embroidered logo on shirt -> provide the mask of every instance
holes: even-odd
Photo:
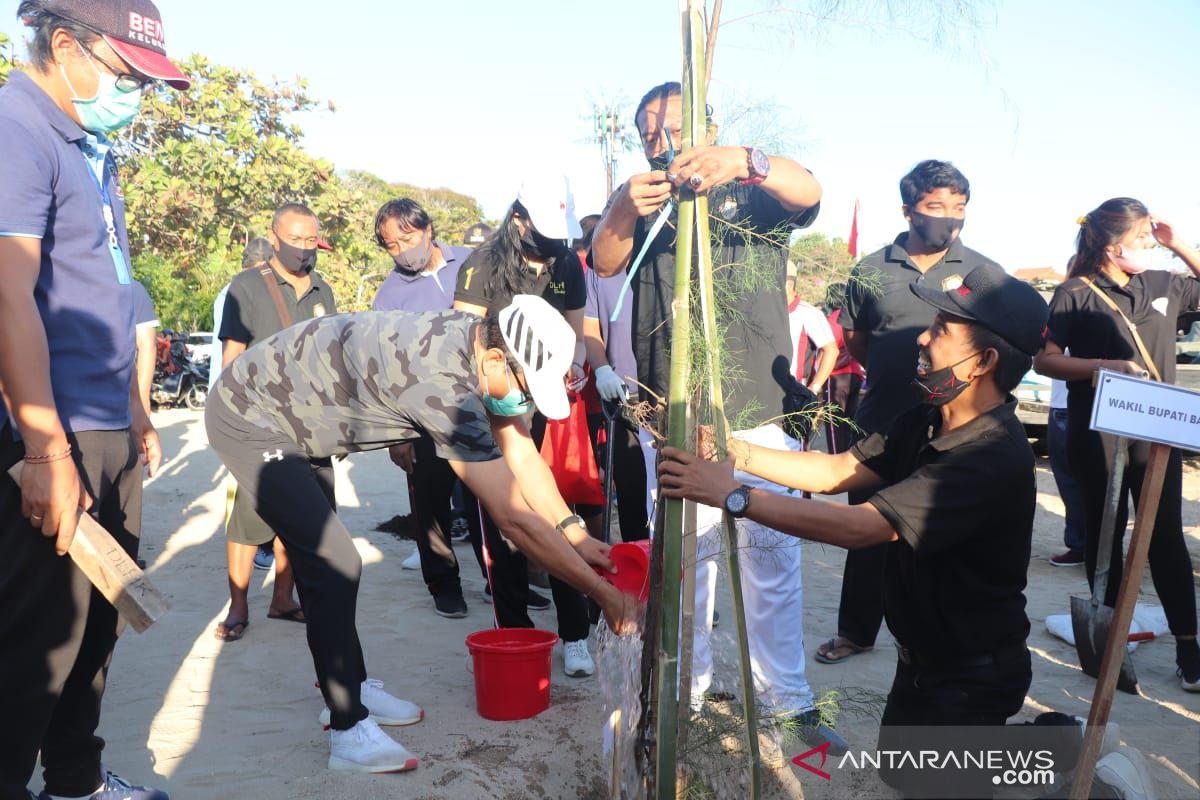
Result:
[[[282,461],[283,459],[283,453],[281,448],[277,448],[273,453],[270,451],[264,451],[263,456],[264,462],[268,463],[273,460]]]
[[[556,282],[550,281],[549,286],[555,295],[565,295],[566,292],[565,281],[561,282]]]
[[[320,317],[326,315],[326,309],[322,303],[315,303],[313,309],[313,317]]]
[[[1166,297],[1159,297],[1152,301],[1151,306],[1162,315],[1166,316],[1169,299]]]

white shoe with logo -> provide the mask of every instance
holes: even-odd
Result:
[[[361,701],[369,710],[369,719],[378,725],[389,726],[405,726],[414,724],[423,720],[423,710],[413,703],[393,696],[383,690],[383,681],[368,678],[361,686]],[[331,714],[327,707],[320,714],[319,721],[322,726],[330,726]]]
[[[328,764],[329,769],[373,773],[399,772],[415,769],[418,765],[418,759],[405,748],[385,734],[375,722],[368,718],[360,721],[353,727],[345,731],[334,730],[330,732],[331,753]]]
[[[572,677],[584,677],[592,675],[596,669],[587,647],[587,639],[582,640],[564,642],[564,669],[567,676]]]

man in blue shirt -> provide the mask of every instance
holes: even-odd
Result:
[[[382,284],[373,302],[374,311],[444,311],[452,308],[459,268],[471,253],[470,248],[451,246],[437,239],[433,221],[422,207],[410,198],[388,201],[378,211],[375,222],[376,241],[393,259],[395,267]],[[412,442],[395,445],[389,451],[394,463],[406,472],[411,508],[416,521],[415,532],[422,576],[433,598],[435,613],[448,618],[462,618],[468,614],[462,591],[458,564],[451,542],[451,503],[456,477],[448,462],[437,455],[430,440],[423,437]]]
[[[165,800],[165,793],[128,785],[101,767],[102,740],[97,735],[104,682],[119,626],[117,614],[65,554],[73,540],[79,508],[88,509],[131,555],[136,554],[141,514],[141,460],[154,472],[161,457],[157,435],[137,396],[133,293],[122,193],[107,137],[135,117],[143,91],[158,80],[183,90],[190,82],[166,57],[160,13],[150,0],[23,0],[16,14],[31,28],[28,68],[14,72],[0,94],[0,280],[0,379],[6,407],[0,408],[0,471],[24,460],[22,487],[0,481],[0,695],[0,798],[28,800],[27,788],[41,751],[46,798]]]

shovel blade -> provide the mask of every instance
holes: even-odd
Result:
[[[1113,614],[1113,609],[1107,606],[1101,605],[1096,610],[1092,617],[1091,640],[1094,651],[1099,655],[1097,659],[1097,668],[1101,662],[1108,642]],[[1117,682],[1117,687],[1120,691],[1135,695],[1139,694],[1137,677],[1128,650],[1123,646],[1122,651],[1122,662]]]
[[[1094,608],[1089,599],[1071,596],[1071,611],[1072,625],[1077,653],[1081,667],[1084,673],[1094,678],[1098,677],[1101,658],[1093,644],[1092,634],[1092,615]]]

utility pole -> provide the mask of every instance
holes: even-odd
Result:
[[[600,146],[606,177],[606,197],[611,196],[614,186],[618,154],[628,148],[628,140],[620,114],[615,104],[608,103],[604,106],[593,105],[595,140]]]

